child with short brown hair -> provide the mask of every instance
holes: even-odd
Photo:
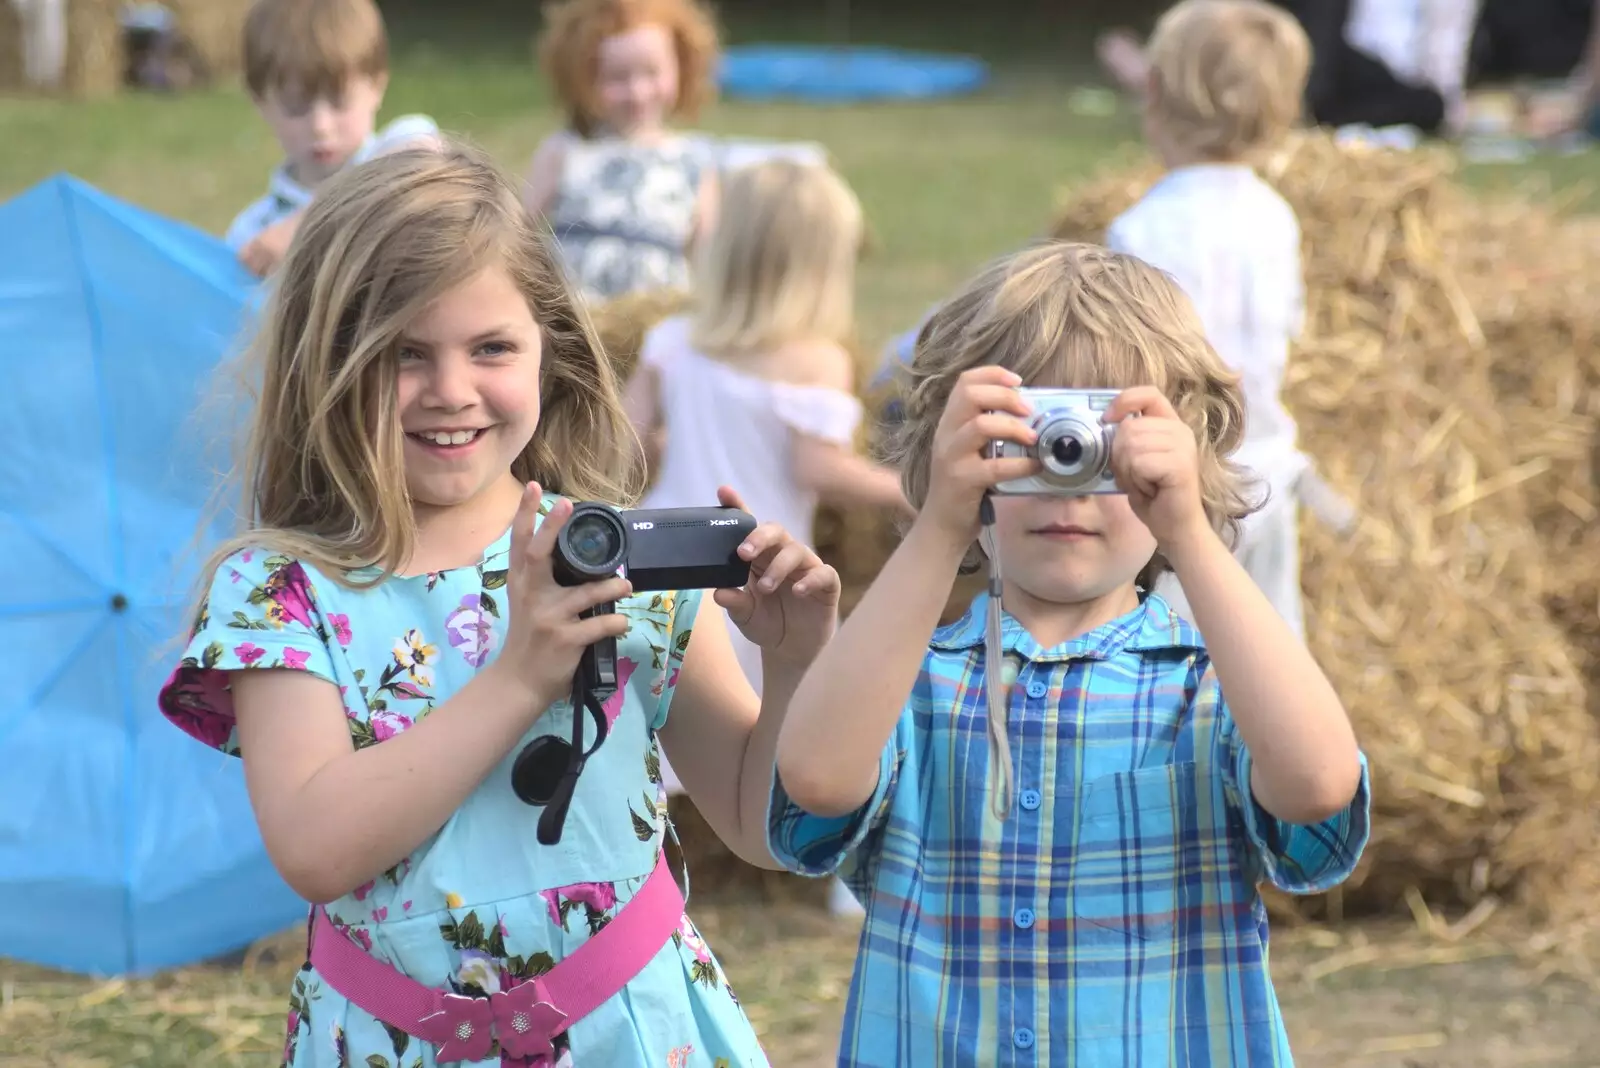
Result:
[[[283,257],[304,210],[324,180],[348,165],[400,147],[437,142],[438,130],[432,118],[407,114],[378,131],[374,128],[388,82],[388,40],[382,16],[373,0],[257,0],[246,18],[243,34],[245,82],[253,103],[276,136],[287,158],[269,179],[268,193],[241,212],[229,227],[225,238],[247,267],[260,276],[270,272]]]
[[[1269,971],[1263,881],[1291,894],[1325,891],[1350,875],[1368,836],[1368,774],[1343,706],[1316,662],[1249,580],[1226,546],[1231,523],[1247,510],[1230,454],[1240,438],[1243,404],[1236,378],[1217,358],[1191,305],[1168,276],[1135,258],[1090,245],[1050,243],[995,261],[934,314],[917,338],[898,453],[904,489],[919,513],[888,563],[795,688],[779,737],[768,827],[773,855],[804,875],[841,873],[868,910],[845,1015],[839,1066],[1028,1064],[1187,1065],[1217,1050],[1228,1065],[1292,1063]],[[1110,489],[1082,446],[1097,492],[1054,480],[1052,492],[1015,482],[1042,477],[1038,417],[1047,409],[1022,386],[1106,390],[1096,432],[1081,431],[1116,480]],[[938,625],[959,568],[982,548],[991,584],[957,623]],[[1189,586],[1200,632],[1141,586],[1170,568]]]
[[[1296,492],[1310,465],[1296,445],[1297,428],[1280,395],[1291,342],[1301,330],[1303,303],[1300,230],[1292,208],[1253,169],[1251,164],[1280,143],[1299,117],[1311,58],[1306,34],[1292,15],[1262,0],[1184,0],[1162,16],[1150,40],[1144,123],[1147,142],[1168,169],[1164,177],[1109,227],[1106,244],[1166,270],[1189,295],[1218,354],[1241,376],[1247,411],[1244,438],[1237,457],[1266,493],[1259,512],[1245,519],[1236,552],[1249,573],[1297,635],[1303,634]],[[1158,588],[1181,615],[1189,610],[1180,585],[1168,576]]]

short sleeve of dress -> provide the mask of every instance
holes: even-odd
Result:
[[[777,418],[794,430],[807,435],[843,445],[851,445],[863,416],[863,408],[859,400],[851,394],[825,387],[775,384],[773,388],[773,410]]]
[[[1241,815],[1247,837],[1258,856],[1263,877],[1275,888],[1290,894],[1316,894],[1332,889],[1352,875],[1370,835],[1370,786],[1366,756],[1361,754],[1361,775],[1356,793],[1347,807],[1325,821],[1308,825],[1291,824],[1270,814],[1255,800],[1250,787],[1252,764],[1250,753],[1228,710],[1214,670],[1206,670],[1196,701],[1212,705],[1211,715],[1217,718],[1219,758],[1227,804]],[[1205,719],[1209,713],[1197,709],[1197,719]]]
[[[185,733],[230,755],[239,755],[229,673],[242,670],[285,669],[303,671],[333,683],[337,680],[329,645],[348,624],[339,615],[324,620],[312,583],[301,564],[287,557],[258,549],[241,551],[226,559],[217,569],[177,667],[159,692],[158,703],[163,714]]]
[[[663,320],[647,331],[641,343],[639,358],[640,364],[659,372],[672,362],[686,345],[689,326],[688,320],[680,316],[674,316]]]
[[[681,667],[689,642],[703,594],[702,590],[686,590],[677,592],[674,602],[671,628],[663,670],[660,694],[650,724],[652,730],[659,731],[665,725]]]

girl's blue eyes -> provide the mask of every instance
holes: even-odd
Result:
[[[510,344],[503,342],[485,342],[475,349],[473,355],[492,358],[506,355],[512,352],[513,348]],[[406,361],[425,359],[424,355],[416,349],[408,348],[401,348],[397,354],[399,360]]]

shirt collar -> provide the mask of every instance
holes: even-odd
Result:
[[[1016,655],[1031,662],[1069,661],[1074,659],[1107,660],[1123,652],[1191,651],[1204,649],[1203,639],[1192,625],[1176,614],[1162,597],[1151,592],[1137,608],[1082,635],[1045,650],[1009,612],[1001,611],[1002,652]],[[929,644],[934,648],[947,651],[966,650],[984,645],[989,594],[981,591],[965,614],[958,620],[935,631]]]
[[[297,210],[310,205],[315,193],[292,177],[287,159],[274,169],[269,179],[269,194],[278,200],[286,210]],[[362,162],[371,157],[379,141],[378,134],[369,135],[347,165]]]

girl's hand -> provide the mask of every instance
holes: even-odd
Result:
[[[750,581],[742,589],[719,589],[712,596],[747,639],[770,654],[800,667],[808,666],[836,630],[841,586],[837,572],[776,523],[759,524],[739,548],[740,557],[750,561]],[[726,486],[719,488],[718,497],[723,506],[747,510],[738,493]]]
[[[535,710],[540,713],[570,693],[571,681],[583,650],[606,636],[619,637],[627,632],[630,621],[618,612],[580,619],[580,613],[601,603],[618,601],[631,594],[631,584],[621,576],[568,588],[558,585],[552,576],[551,557],[558,533],[573,510],[573,503],[563,498],[556,502],[535,531],[542,500],[541,486],[529,482],[514,520],[507,581],[508,623],[504,645],[491,667],[512,676],[526,691]]]
[[[1141,386],[1122,391],[1105,414],[1104,422],[1117,424],[1110,463],[1119,488],[1125,493],[1136,516],[1147,526],[1165,553],[1186,540],[1205,535],[1215,536],[1203,508],[1199,490],[1198,449],[1194,432],[1180,420],[1166,397],[1155,387]]]
[[[1025,421],[1032,412],[1016,389],[1022,382],[1017,374],[993,364],[966,370],[956,381],[934,435],[928,493],[916,521],[931,524],[964,546],[976,538],[979,530],[979,504],[985,492],[999,482],[1030,476],[1038,472],[1039,463],[1031,457],[989,458],[986,454],[990,441],[1007,440],[1031,447],[1038,437]]]

